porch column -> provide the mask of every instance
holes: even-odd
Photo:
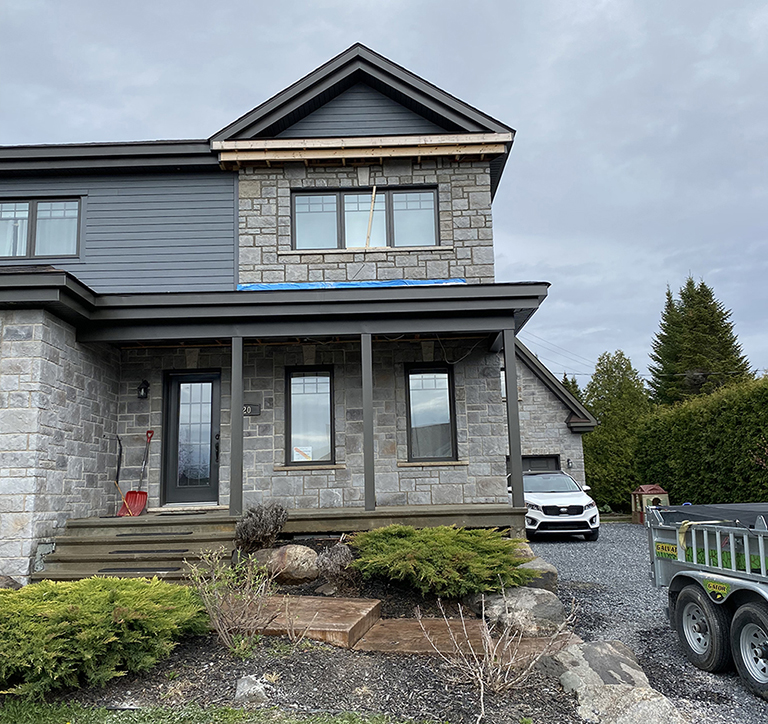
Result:
[[[243,337],[232,337],[231,381],[230,448],[230,492],[229,515],[238,516],[242,514],[243,502],[243,352]]]
[[[363,415],[363,452],[364,474],[364,492],[365,510],[375,511],[375,470],[374,447],[373,371],[372,356],[372,339],[370,333],[362,333],[361,338],[362,395]]]
[[[518,402],[518,392],[515,351],[515,337],[514,330],[506,329],[502,331],[505,374],[505,387],[507,414],[507,423],[509,442],[509,469],[512,494],[512,506],[521,508],[525,507],[523,483],[523,473]]]

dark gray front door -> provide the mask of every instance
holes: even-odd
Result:
[[[166,411],[164,485],[164,503],[218,503],[220,377],[219,373],[168,373],[166,377]]]

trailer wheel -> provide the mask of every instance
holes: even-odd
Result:
[[[746,603],[739,608],[734,616],[731,627],[731,643],[734,661],[739,674],[749,689],[763,698],[768,699],[768,606],[762,602]]]
[[[674,626],[687,657],[697,668],[710,672],[722,671],[730,665],[729,619],[726,611],[713,603],[698,585],[688,585],[679,592],[674,611]]]

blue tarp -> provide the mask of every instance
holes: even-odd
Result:
[[[239,284],[237,288],[240,291],[296,290],[378,287],[396,287],[419,286],[448,285],[456,285],[467,284],[466,279],[458,278],[454,279],[418,280],[392,280],[348,282],[305,282],[283,283],[259,283]]]

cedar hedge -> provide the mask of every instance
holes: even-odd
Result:
[[[672,407],[660,408],[640,422],[637,436],[636,467],[642,484],[658,484],[669,492],[672,505],[687,502],[699,504],[754,502],[768,500],[768,377],[725,388]]]

